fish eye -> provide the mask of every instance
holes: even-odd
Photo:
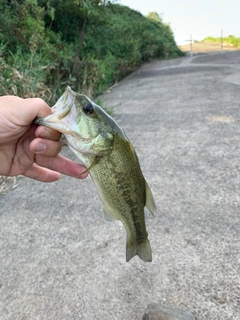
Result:
[[[92,114],[94,110],[92,104],[89,103],[83,106],[83,110],[86,115],[88,115]]]

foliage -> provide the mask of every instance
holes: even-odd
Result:
[[[221,38],[221,37],[216,38],[212,37],[210,37],[210,36],[204,39],[203,38],[203,42],[214,42],[221,43],[223,40],[223,44],[228,44],[236,47],[240,47],[240,38],[238,38],[232,35],[229,35],[231,36]]]
[[[136,69],[141,63],[155,59],[164,59],[179,56],[183,54],[176,45],[170,27],[164,23],[157,13],[150,13],[148,17],[144,17],[139,13],[127,7],[105,0],[1,0],[0,5],[0,94],[15,94],[23,97],[32,96],[39,96],[52,104],[60,95],[68,84],[75,90],[93,97],[101,93],[108,87]]]
[[[23,49],[27,52],[33,50],[44,45],[45,27],[43,19],[44,10],[37,5],[37,0],[1,0],[0,9],[1,24],[0,35],[0,41],[6,43],[8,48],[14,53],[15,53],[18,46],[21,45]]]

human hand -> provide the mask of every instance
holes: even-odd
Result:
[[[43,126],[38,126],[32,122],[37,117],[45,117],[51,114],[51,109],[41,98],[32,98],[24,99],[14,96],[2,96],[0,99],[0,175],[11,176],[22,175],[43,182],[51,182],[60,179],[60,173],[74,177],[87,178],[87,173],[82,174],[86,169],[85,167],[64,157],[58,153],[61,151],[62,144],[60,140],[61,133]]]

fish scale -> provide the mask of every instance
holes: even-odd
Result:
[[[94,180],[98,181],[97,186],[99,193],[108,212],[111,212],[116,219],[120,219],[128,231],[128,242],[140,244],[140,240],[145,239],[147,236],[144,217],[144,208],[146,199],[145,185],[145,181],[137,161],[136,161],[134,153],[132,156],[132,149],[129,142],[123,140],[117,135],[114,136],[114,147],[112,151],[100,159],[99,163],[94,166],[90,172]]]

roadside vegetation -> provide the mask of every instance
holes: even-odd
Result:
[[[85,0],[0,0],[0,95],[11,94],[23,97],[41,97],[52,105],[62,93],[67,85],[71,86],[73,90],[83,93],[93,98],[100,94],[109,87],[136,69],[142,63],[156,59],[168,59],[183,55],[176,44],[170,26],[164,23],[158,13],[150,13],[147,18],[137,12],[119,4],[115,1]]]
[[[238,38],[232,35],[231,35],[227,37],[223,37],[223,39],[220,37],[217,38],[211,37],[210,36],[204,39],[203,40],[202,42],[219,43],[221,43],[223,40],[223,44],[227,44],[231,45],[235,47],[240,47],[240,37]]]

